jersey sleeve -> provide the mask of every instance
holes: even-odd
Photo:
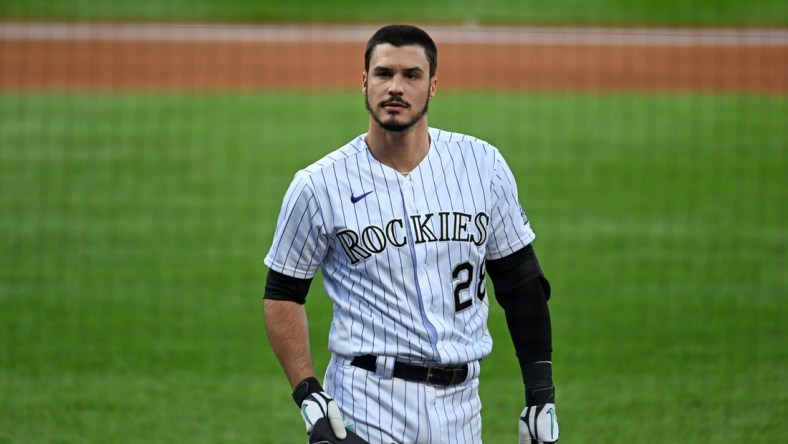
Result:
[[[531,228],[530,222],[519,201],[517,187],[514,177],[508,165],[496,149],[495,154],[495,169],[492,182],[492,203],[490,219],[490,238],[488,242],[486,259],[493,260],[505,257],[523,248],[534,240],[535,235]]]
[[[302,172],[296,175],[284,197],[283,204],[277,222],[277,226],[271,247],[264,261],[271,269],[288,276],[301,279],[310,279],[314,277],[327,249],[327,242],[319,203],[307,174]]]

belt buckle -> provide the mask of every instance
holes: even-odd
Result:
[[[434,375],[433,370],[436,368],[432,366],[428,366],[427,369],[426,384],[430,386],[435,386],[440,385],[433,381],[433,377]]]
[[[443,366],[431,366],[427,368],[426,384],[430,386],[450,386],[457,383],[458,375],[462,369],[458,368],[450,368]],[[446,372],[450,372],[451,376],[448,380],[444,377],[445,373],[441,374],[432,372],[436,369]]]

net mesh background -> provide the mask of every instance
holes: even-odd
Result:
[[[267,268],[263,265],[284,193],[295,172],[367,130],[368,119],[361,90],[364,44],[381,23],[403,19],[383,5],[378,20],[368,20],[370,5],[332,9],[321,3],[299,2],[270,6],[236,2],[224,9],[200,1],[185,9],[177,3],[11,2],[0,8],[0,442],[303,442],[304,433],[285,378],[265,338],[261,302]],[[655,9],[640,1],[641,10],[566,9],[565,20],[557,20],[539,6],[524,24],[520,10],[451,9],[445,21],[416,20],[438,43],[438,94],[430,105],[429,126],[474,135],[499,147],[517,178],[521,201],[538,236],[534,245],[553,288],[554,362],[563,442],[656,442],[665,429],[682,430],[682,442],[777,442],[788,438],[784,417],[788,414],[786,238],[788,38],[784,5],[766,1],[741,12],[752,21],[726,25],[725,10],[704,6]],[[491,302],[490,328],[496,344],[481,373],[485,442],[515,442],[521,405],[519,371],[500,307]],[[331,306],[317,278],[306,305],[318,375],[327,365]],[[311,6],[311,19],[298,19]]]

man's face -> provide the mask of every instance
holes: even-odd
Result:
[[[437,77],[429,78],[429,63],[423,47],[416,45],[398,47],[388,44],[382,44],[375,47],[370,57],[369,71],[364,73],[362,79],[367,109],[374,120],[385,130],[399,132],[407,130],[420,121],[426,114],[429,100],[435,96]]]

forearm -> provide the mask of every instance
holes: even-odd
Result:
[[[506,307],[505,316],[521,368],[536,362],[551,361],[552,349],[552,331],[550,313],[539,279],[535,279],[524,284],[521,289],[522,293],[513,298]]]
[[[264,303],[266,329],[270,343],[288,378],[293,389],[293,399],[300,409],[308,434],[323,434],[314,441],[310,438],[310,442],[329,442],[322,439],[330,435],[342,440],[352,433],[345,428],[345,422],[337,404],[321,387],[314,374],[309,345],[307,319],[304,305],[288,300],[278,300],[265,298]],[[331,429],[317,429],[320,420],[327,420]]]
[[[283,369],[292,387],[295,387],[298,383],[315,374],[310,353],[307,318],[304,306],[296,302],[264,299],[264,314],[267,334],[273,350]]]
[[[504,259],[488,262],[487,270],[493,281],[496,298],[504,310],[507,322],[520,365],[527,393],[546,387],[552,387],[552,331],[550,314],[547,302],[550,297],[550,286],[543,274],[532,247],[528,246]]]
[[[540,404],[547,402],[554,402],[552,371],[552,333],[550,315],[547,301],[543,294],[542,284],[539,279],[535,279],[523,285],[521,298],[513,298],[506,310],[506,319],[520,365],[523,382],[526,388],[526,401],[528,405]]]

